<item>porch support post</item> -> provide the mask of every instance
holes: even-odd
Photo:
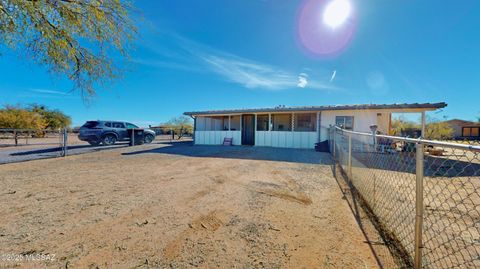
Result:
[[[295,127],[294,124],[294,119],[295,113],[292,113],[291,122],[291,128],[292,126],[291,131],[293,132]]]
[[[271,131],[272,127],[271,126],[272,123],[271,118],[271,113],[267,114],[269,115],[268,130],[269,131]]]
[[[425,111],[422,111],[421,116],[422,127],[421,132],[421,137],[424,138],[425,138],[426,132],[426,115]]]
[[[320,119],[321,113],[319,110],[316,115],[317,115],[316,128],[317,126],[317,142],[321,142],[321,121]]]
[[[197,125],[197,117],[195,116],[196,117],[192,117],[194,121],[193,136],[193,142],[195,145],[196,138],[195,140],[196,135]]]
[[[240,115],[240,129],[239,127],[240,131],[243,131],[243,115],[244,114]]]
[[[230,132],[231,128],[231,115],[229,115],[228,118],[228,129]]]

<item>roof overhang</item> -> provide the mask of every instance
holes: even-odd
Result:
[[[320,106],[290,107],[261,108],[247,109],[214,110],[206,111],[185,112],[184,115],[192,116],[213,115],[224,115],[243,114],[266,113],[312,112],[321,111],[350,110],[390,110],[393,112],[405,112],[430,111],[440,109],[448,105],[444,102],[437,103],[423,103],[401,104],[372,104],[350,105]]]

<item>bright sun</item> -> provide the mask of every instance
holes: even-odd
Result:
[[[347,0],[333,0],[327,5],[323,15],[323,22],[330,27],[334,29],[340,26],[347,20],[351,13],[351,3]]]

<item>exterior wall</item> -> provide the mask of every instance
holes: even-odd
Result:
[[[233,144],[236,145],[241,145],[241,131],[195,131],[195,144],[198,145],[219,145],[223,144],[224,137],[233,138]]]
[[[453,137],[456,138],[462,137],[463,133],[463,131],[462,124],[460,123],[451,123],[450,125],[454,131],[453,133]]]
[[[463,128],[464,126],[468,126],[468,124],[472,124],[472,122],[465,121],[461,120],[449,120],[451,121],[447,121],[447,122],[452,129],[454,130],[453,135],[454,138],[461,138],[463,135]]]
[[[321,133],[321,141],[328,140],[328,135],[327,128],[331,125],[335,125],[336,116],[354,116],[354,131],[363,132],[371,132],[370,127],[372,125],[376,125],[379,127],[378,130],[383,133],[387,133],[389,126],[389,115],[390,111],[380,110],[333,110],[331,111],[322,111],[321,116],[321,122],[322,126]],[[376,115],[381,112],[381,117]]]
[[[255,131],[255,145],[258,146],[274,147],[285,148],[309,148],[313,149],[318,138],[317,132],[303,132],[281,131]]]
[[[376,114],[377,116],[377,120],[378,130],[383,134],[389,135],[390,123],[390,113],[381,112],[377,112]]]

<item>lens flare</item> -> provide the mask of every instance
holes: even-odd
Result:
[[[331,57],[336,56],[343,52],[349,45],[356,31],[357,23],[355,8],[350,0],[305,0],[298,13],[297,24],[297,32],[299,43],[311,54],[322,57]]]
[[[328,4],[323,14],[323,22],[329,26],[334,29],[340,26],[347,20],[350,15],[351,11],[351,5],[349,1],[345,0],[334,0]]]

